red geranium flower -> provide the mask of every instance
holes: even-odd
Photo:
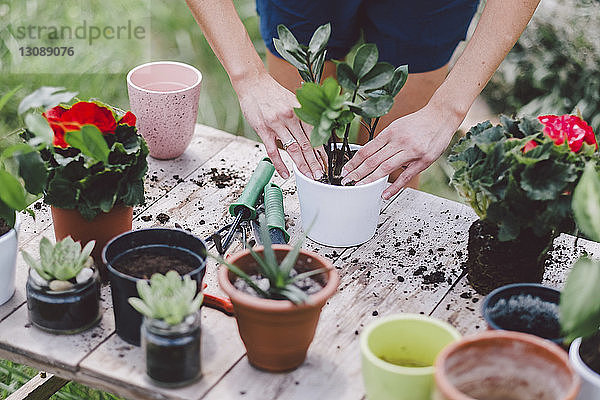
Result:
[[[562,145],[566,140],[572,152],[578,152],[584,143],[598,147],[595,135],[592,129],[587,123],[577,116],[573,115],[564,115],[560,116],[552,115],[540,116],[537,118],[544,126],[543,133],[552,139],[556,145]]]
[[[111,110],[92,102],[87,102],[81,101],[68,108],[59,105],[49,110],[42,114],[49,123],[53,131],[54,135],[53,145],[57,147],[65,148],[69,147],[64,138],[66,132],[80,130],[83,125],[94,125],[104,134],[114,134],[117,125],[122,124],[131,126],[135,126],[136,118],[133,113],[127,112],[117,123]]]

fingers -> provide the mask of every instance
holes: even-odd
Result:
[[[346,163],[342,170],[342,177],[345,177],[356,169],[363,164],[366,159],[370,157],[381,149],[385,145],[385,141],[381,139],[381,135],[370,142],[364,146],[354,155],[350,161]],[[374,165],[373,168],[370,172],[376,168]],[[365,176],[364,174],[361,178]]]
[[[304,157],[302,149],[298,142],[287,129],[286,126],[278,125],[276,129],[278,133],[277,135],[282,143],[290,143],[285,150],[290,156],[300,172],[304,175],[310,177],[314,177],[309,166]]]
[[[314,149],[317,155],[317,159],[321,164],[324,172],[325,171],[326,171],[328,167],[328,157],[326,152],[323,146]]]
[[[361,182],[366,177],[372,174],[379,168],[389,159],[394,156],[402,154],[402,151],[396,154],[390,146],[384,146],[377,151],[366,157],[362,156],[363,161],[354,169],[350,170],[347,165],[354,161],[359,155],[360,151],[343,167],[347,170],[347,175],[341,180],[342,186],[350,182]],[[388,169],[390,164],[386,164],[384,169]],[[379,172],[383,171],[381,168]],[[386,175],[381,175],[381,177]]]
[[[265,147],[266,151],[274,166],[276,170],[281,177],[285,179],[289,178],[290,174],[287,168],[280,155],[279,150],[276,144],[275,134],[264,127],[263,129],[257,130],[257,132],[261,138]]]
[[[424,169],[424,164],[417,162],[413,162],[405,169],[392,185],[389,186],[382,194],[382,198],[385,200],[389,200],[393,196],[399,192],[408,182],[420,172]]]
[[[375,181],[390,174],[404,166],[408,162],[406,159],[406,153],[402,151],[398,153],[393,155],[379,165],[372,173],[361,180],[356,182],[356,185],[362,185],[370,183]]]
[[[317,180],[321,179],[323,175],[323,169],[321,164],[317,158],[317,156],[300,122],[297,118],[287,119],[287,128],[297,142],[288,147],[288,153],[290,153],[291,148],[298,146],[299,148],[300,154],[310,170],[310,176]],[[305,175],[307,174],[301,170]]]

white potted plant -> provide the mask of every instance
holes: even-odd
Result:
[[[582,379],[582,386],[578,400],[595,400],[600,398],[600,297],[597,292],[600,285],[600,260],[594,260],[584,256],[577,261],[569,275],[564,289],[561,295],[560,310],[561,325],[568,341],[572,339],[569,354],[572,365]],[[578,227],[590,238],[596,241],[600,241],[600,171],[594,163],[588,163],[580,181],[573,194],[573,210]]]
[[[294,170],[300,204],[303,229],[307,231],[310,224],[315,220],[307,236],[320,244],[343,247],[361,244],[373,237],[378,224],[382,193],[386,186],[387,176],[368,184],[355,186],[352,182],[342,185],[342,169],[360,147],[349,143],[351,123],[357,117],[362,117],[361,123],[368,132],[371,141],[381,117],[389,112],[394,102],[394,97],[405,84],[409,71],[406,65],[395,68],[390,64],[378,61],[378,50],[374,44],[363,44],[358,49],[352,63],[339,62],[337,66],[337,81],[333,78],[328,78],[320,85],[327,44],[332,29],[327,23],[316,30],[308,46],[299,43],[289,30],[283,25],[278,26],[279,38],[274,39],[275,47],[284,59],[297,68],[304,82],[302,87],[295,94],[302,107],[294,109],[297,115],[303,122],[313,126],[310,138],[313,147],[323,146],[328,157],[327,173],[321,181],[316,181],[304,175],[294,166]]]

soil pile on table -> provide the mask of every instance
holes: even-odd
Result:
[[[541,298],[527,294],[512,295],[508,300],[504,299],[499,300],[490,308],[489,313],[490,318],[502,329],[533,334],[548,339],[555,339],[560,338],[559,309],[558,304],[542,300]]]

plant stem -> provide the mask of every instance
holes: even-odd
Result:
[[[316,78],[313,73],[311,64],[309,55],[307,52],[306,59],[306,65],[308,66],[309,74],[310,75],[313,82],[318,84],[320,82],[316,82]]]
[[[332,145],[334,141],[335,131],[333,130],[328,141],[327,146],[329,148],[328,159],[328,177],[329,183],[333,183],[333,158],[334,152],[332,148]]]
[[[369,141],[373,140],[376,127],[380,119],[380,117],[377,117],[374,122],[369,131]]]

